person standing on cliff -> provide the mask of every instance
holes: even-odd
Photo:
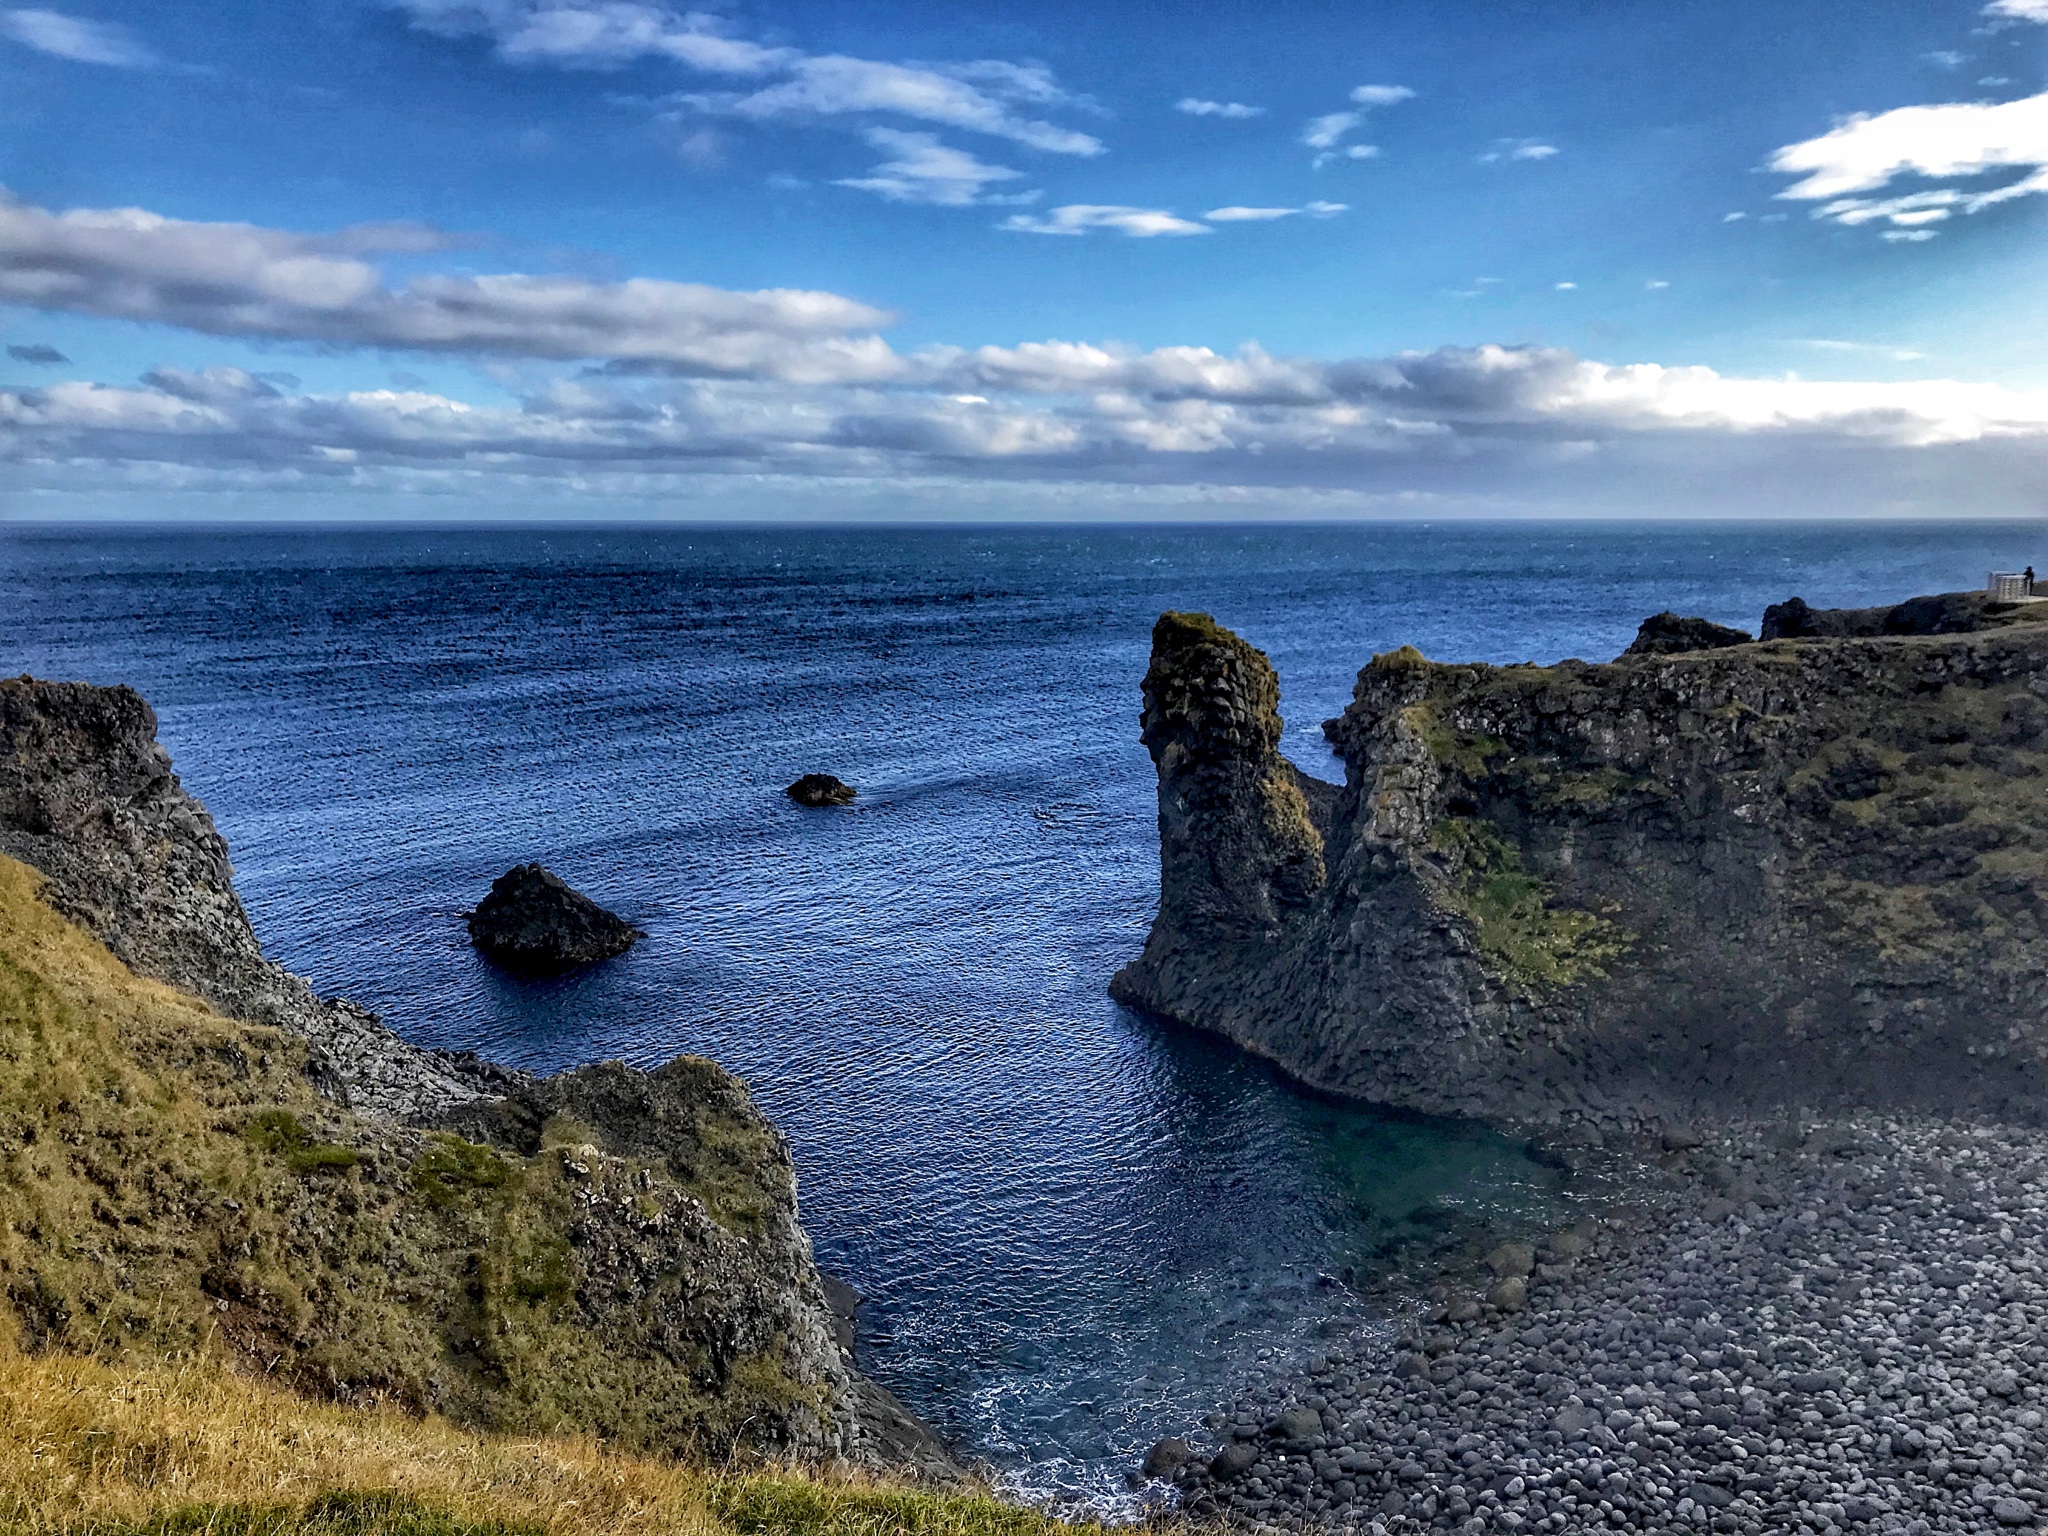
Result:
[[[2023,575],[2025,595],[2030,597],[2034,595],[2035,577],[2034,568],[2030,565],[2025,568]]]

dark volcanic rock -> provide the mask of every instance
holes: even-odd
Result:
[[[1699,617],[1683,617],[1667,610],[1644,620],[1635,639],[1624,651],[1624,655],[1672,654],[1722,648],[1749,643],[1754,638],[1745,631],[1717,624]]]
[[[1347,769],[1343,788],[1310,781],[1279,753],[1278,685],[1266,657],[1204,616],[1168,614],[1157,625],[1141,723],[1159,776],[1160,909],[1142,955],[1113,979],[1117,999],[1228,1036],[1322,1089],[1420,1110],[1511,1120],[1681,1123],[1735,1107],[1888,1108],[1996,1113],[2034,1124],[2048,1111],[2048,1026],[2035,980],[2048,966],[2048,628],[2031,605],[1984,611],[1976,631],[1804,641],[1541,667],[1434,664],[1409,647],[1374,657],[1328,736]],[[1947,601],[1884,610],[1898,625],[1961,622]]]
[[[1969,633],[2010,623],[2010,605],[1992,604],[1984,593],[1960,592],[1921,596],[1893,606],[1856,609],[1814,609],[1798,596],[1765,608],[1761,639],[1872,638],[1883,636],[1923,636]]]
[[[857,797],[857,791],[834,776],[814,773],[805,775],[787,788],[785,792],[790,799],[803,806],[815,808],[847,805]]]
[[[313,1047],[309,1074],[325,1094],[366,1114],[390,1118],[423,1116],[504,1092],[519,1076],[467,1057],[416,1048],[385,1029],[374,1014],[344,999],[317,997],[305,981],[265,957],[232,883],[228,849],[204,806],[184,791],[156,737],[156,716],[131,689],[23,678],[0,680],[0,851],[47,876],[46,898],[137,972],[191,991],[228,1017],[284,1028]]]
[[[466,921],[471,940],[493,962],[510,969],[539,973],[561,972],[621,954],[645,933],[594,902],[537,863],[517,866],[499,878]]]

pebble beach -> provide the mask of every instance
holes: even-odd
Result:
[[[1176,1485],[1184,1513],[1262,1531],[1659,1532],[1975,1533],[2041,1531],[2048,1517],[2048,1140],[2023,1128],[1864,1117],[1802,1126],[1747,1125],[1666,1137],[1648,1195],[1530,1243],[1501,1243],[1466,1285],[1445,1290],[1396,1337],[1333,1350],[1296,1378],[1271,1381],[1207,1420],[1206,1432],[1155,1447],[1146,1472]]]

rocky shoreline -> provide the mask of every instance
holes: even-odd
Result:
[[[1752,1122],[1668,1137],[1662,1190],[1530,1246],[1504,1245],[1488,1256],[1493,1276],[1448,1293],[1392,1341],[1341,1348],[1209,1417],[1206,1434],[1158,1448],[1147,1471],[1167,1477],[1186,1515],[1264,1531],[1469,1532],[1903,1532],[1911,1535],[2040,1530],[2048,1509],[2048,1149],[2037,1133],[1990,1123],[1869,1115],[1803,1125]]]

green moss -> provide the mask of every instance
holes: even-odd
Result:
[[[465,1140],[450,1133],[434,1133],[413,1164],[411,1173],[414,1190],[429,1208],[444,1211],[513,1186],[517,1172],[507,1160],[492,1149]]]
[[[1467,816],[1441,820],[1432,831],[1432,847],[1448,859],[1456,905],[1471,920],[1481,952],[1504,978],[1532,994],[1552,993],[1609,975],[1607,967],[1627,953],[1634,941],[1626,929],[1595,913],[1555,904],[1552,888],[1525,868],[1519,851],[1484,822]]]
[[[1506,750],[1504,743],[1486,735],[1460,732],[1432,702],[1421,702],[1408,706],[1402,713],[1402,721],[1422,739],[1437,762],[1469,779],[1481,779],[1488,773],[1491,761]]]
[[[270,1109],[253,1116],[243,1127],[243,1138],[263,1153],[281,1155],[290,1171],[303,1175],[351,1170],[362,1160],[356,1150],[340,1144],[318,1141],[295,1115],[284,1109]]]

